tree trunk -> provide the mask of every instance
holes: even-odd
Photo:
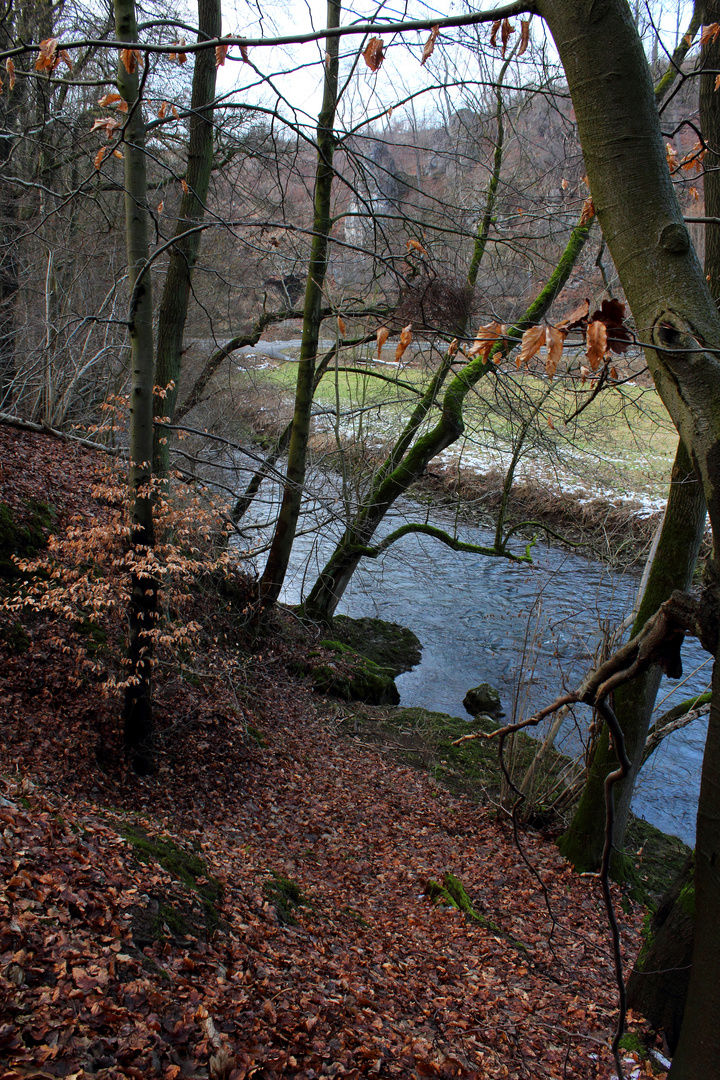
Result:
[[[633,638],[675,589],[685,590],[691,583],[705,526],[706,510],[702,491],[685,448],[680,441],[673,467],[669,494],[660,536],[647,581],[629,637]],[[569,829],[557,842],[560,850],[579,872],[596,871],[600,865],[605,840],[605,777],[617,767],[617,758],[605,725],[599,740],[580,801]],[[636,679],[617,689],[614,694],[614,709],[625,738],[625,749],[633,765],[627,776],[616,783],[614,790],[616,802],[614,829],[614,845],[617,853],[622,849],[635,781],[642,762],[643,751],[662,674],[659,667],[654,666]],[[625,862],[616,858],[612,864],[613,877],[627,877]]]
[[[124,140],[125,207],[126,239],[130,296],[128,316],[132,374],[130,397],[130,452],[129,481],[131,505],[131,544],[134,567],[132,574],[128,640],[129,680],[125,698],[124,721],[125,744],[135,768],[142,773],[151,768],[152,712],[152,631],[156,614],[157,584],[152,573],[144,571],[143,566],[154,544],[153,501],[151,464],[153,451],[153,341],[151,279],[147,267],[149,252],[147,232],[145,126],[139,94],[139,68],[129,73],[121,58],[118,64],[118,90],[128,105],[128,118]],[[137,42],[137,27],[133,0],[115,0],[116,33],[120,41]]]
[[[630,1008],[646,1017],[657,1030],[663,1030],[671,1055],[675,1053],[680,1035],[689,982],[694,938],[694,887],[692,858],[660,903],[651,923],[648,938],[634,966],[627,984],[627,1003]]]
[[[203,221],[212,167],[214,140],[213,115],[216,81],[215,50],[207,49],[195,54],[191,101],[191,112],[186,175],[187,191],[183,194],[175,234],[176,240],[171,250],[158,318],[155,383],[161,392],[155,398],[154,411],[155,417],[165,417],[172,423],[178,398],[184,331],[187,318],[192,277],[200,245],[201,235],[200,231],[188,232]],[[220,0],[198,0],[198,41],[220,38],[222,32]],[[156,478],[167,478],[169,465],[169,446],[161,425],[155,431],[153,465]]]
[[[670,177],[646,58],[625,0],[538,0],[537,9],[548,23],[562,61],[574,107],[590,185],[599,221],[633,314],[655,384],[687,448],[703,486],[717,551],[720,540],[720,333],[720,319],[683,219]],[[720,844],[720,666],[716,661],[713,682],[713,701],[703,765],[696,843],[696,919],[692,974],[680,1041],[669,1075],[674,1080],[691,1080],[716,1074],[720,1053]],[[717,563],[712,562],[710,594],[720,603]]]
[[[288,567],[302,501],[309,436],[315,367],[322,317],[321,310],[328,259],[328,240],[331,227],[331,202],[335,140],[334,128],[337,99],[339,63],[339,37],[327,38],[323,101],[318,121],[317,136],[318,153],[315,184],[313,234],[304,305],[303,325],[292,428],[288,450],[287,470],[282,502],[267,562],[259,583],[259,600],[263,607],[273,606],[279,596]],[[332,28],[340,25],[341,0],[327,0],[327,27]]]

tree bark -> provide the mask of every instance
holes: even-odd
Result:
[[[720,535],[720,320],[684,222],[668,170],[647,61],[625,0],[538,0],[537,10],[547,21],[560,55],[573,102],[590,185],[599,221],[633,314],[655,384],[683,440],[703,486],[717,551]],[[702,775],[696,846],[696,922],[692,974],[680,1040],[669,1075],[674,1080],[688,1080],[715,1074],[720,1056],[720,847],[720,666],[716,660],[713,679],[713,698]],[[713,594],[720,593],[716,560],[710,566]]]
[[[152,475],[153,433],[153,341],[151,279],[147,268],[149,253],[147,230],[145,127],[139,91],[139,66],[129,73],[121,57],[118,64],[117,88],[129,107],[123,145],[124,157],[126,240],[130,297],[128,316],[131,357],[129,489],[131,502],[131,528],[130,537],[134,566],[132,574],[128,638],[129,680],[125,698],[124,719],[125,744],[135,768],[142,773],[151,768],[152,714],[152,639],[149,634],[154,624],[157,602],[157,585],[153,575],[142,568],[154,544]],[[134,0],[115,0],[116,33],[120,41],[133,42],[138,40]]]
[[[264,607],[272,606],[278,599],[288,567],[302,501],[310,426],[315,367],[322,316],[323,291],[328,261],[328,240],[332,225],[331,212],[332,181],[334,177],[333,158],[335,146],[334,126],[337,101],[339,62],[339,37],[327,38],[323,101],[318,121],[317,136],[318,153],[315,184],[313,234],[305,297],[302,334],[291,435],[288,450],[287,470],[282,502],[266,566],[260,579],[258,592],[260,604]],[[340,25],[341,0],[327,0],[327,27],[332,28]]]
[[[173,422],[179,391],[184,332],[187,319],[191,285],[201,239],[200,231],[190,231],[203,221],[212,168],[214,140],[213,111],[216,82],[215,50],[207,49],[195,53],[186,176],[187,191],[183,193],[175,235],[176,241],[171,249],[158,318],[156,367],[155,382],[160,392],[155,396],[154,411],[156,417],[167,417],[167,422]],[[220,0],[198,0],[198,42],[220,37],[222,32]],[[169,467],[169,445],[161,424],[155,430],[153,466],[156,477],[166,479]]]
[[[685,590],[691,583],[705,526],[706,513],[703,494],[686,450],[680,441],[673,467],[669,495],[660,535],[645,589],[629,637],[633,638],[675,589]],[[639,677],[616,690],[614,696],[614,711],[624,733],[626,751],[633,765],[627,776],[615,784],[616,807],[613,839],[616,852],[622,850],[635,781],[642,762],[643,751],[662,674],[658,666],[654,666]],[[610,744],[608,729],[604,725],[589,771],[583,792],[569,829],[558,841],[558,848],[579,872],[590,872],[599,869],[604,843],[605,777],[617,767],[617,756]],[[627,877],[625,864],[617,858],[612,863],[613,877]]]

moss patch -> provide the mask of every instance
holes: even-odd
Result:
[[[332,635],[334,639],[377,664],[392,669],[393,677],[410,670],[420,662],[422,647],[420,641],[412,631],[399,624],[369,617],[354,619],[347,616],[335,616],[332,621]]]
[[[320,644],[320,649],[309,652],[305,661],[296,662],[292,665],[298,674],[309,675],[315,690],[348,701],[360,701],[377,705],[384,704],[395,705],[399,703],[399,693],[395,685],[393,668],[379,665],[359,654],[341,642],[325,638]]]
[[[57,516],[53,507],[41,501],[31,500],[25,503],[22,511],[14,514],[7,503],[0,502],[0,577],[10,580],[18,579],[21,575],[13,560],[13,556],[23,559],[33,558],[47,545],[47,541]]]
[[[654,910],[661,897],[676,879],[691,855],[691,849],[678,838],[664,833],[644,820],[631,815],[625,839],[625,852],[633,868],[633,881],[634,891],[642,902]]]
[[[163,836],[151,836],[140,826],[128,824],[121,830],[121,834],[130,843],[137,857],[144,863],[154,859],[173,877],[195,893],[202,907],[205,927],[208,934],[213,934],[220,924],[219,904],[222,896],[222,886],[209,872],[205,862],[197,855],[181,848],[170,838]],[[164,923],[174,932],[167,918],[161,918],[161,911],[172,908],[170,919],[183,935],[195,920],[187,913],[182,913],[178,903],[168,903],[171,897],[163,897],[158,902],[158,910],[150,913],[156,917],[152,925],[154,931]],[[176,920],[181,917],[185,919],[182,924]]]
[[[294,913],[301,907],[310,906],[297,883],[293,880],[273,872],[272,876],[263,883],[263,893],[267,899],[274,907],[281,924],[297,925],[297,920]]]
[[[425,886],[424,894],[435,903],[447,905],[461,911],[470,919],[489,931],[500,935],[521,952],[527,954],[529,950],[526,945],[503,931],[498,924],[481,913],[477,911],[460,879],[448,871],[444,876],[442,884],[433,879],[428,880]]]

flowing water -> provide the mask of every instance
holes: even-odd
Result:
[[[423,644],[422,662],[397,680],[402,703],[466,717],[462,702],[468,688],[487,681],[498,688],[507,717],[524,718],[578,684],[601,641],[603,624],[615,625],[629,612],[639,581],[637,574],[614,574],[596,560],[540,544],[533,550],[533,566],[451,550],[440,542],[414,534],[398,541],[380,561],[363,560],[337,611],[356,617],[369,615],[400,623],[412,629]],[[649,760],[638,780],[632,811],[693,845],[706,719],[701,719],[669,737]],[[294,603],[313,582],[318,569],[331,550],[338,527],[331,520],[336,497],[329,492],[314,509],[327,517],[320,542],[312,533],[298,539],[283,599]],[[684,679],[675,682],[664,678],[658,698],[658,714],[709,686],[711,661],[695,641],[687,641],[683,649]],[[407,502],[398,505],[382,531],[388,532],[406,520],[424,520],[452,531],[453,521],[441,512]],[[581,707],[558,743],[559,750],[578,755],[589,720],[589,711]],[[488,529],[458,526],[460,539],[489,546],[493,538]]]

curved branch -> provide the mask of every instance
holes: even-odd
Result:
[[[437,527],[421,523],[409,523],[398,528],[388,535],[376,546],[355,545],[347,549],[354,554],[372,558],[376,558],[403,536],[414,533],[426,535],[438,540],[455,551],[473,553],[491,557],[503,557],[514,562],[533,563],[528,549],[525,555],[519,556],[505,550],[494,547],[487,547],[462,541]]]

